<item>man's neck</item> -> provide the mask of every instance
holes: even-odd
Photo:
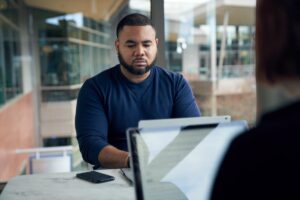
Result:
[[[148,78],[149,74],[150,76],[150,71],[149,71],[146,73],[142,75],[135,75],[127,71],[126,68],[125,68],[121,65],[120,64],[121,72],[129,81],[130,81],[134,83],[139,83],[143,81]]]

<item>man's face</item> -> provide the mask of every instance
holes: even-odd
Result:
[[[134,75],[143,75],[149,71],[153,65],[155,61],[157,52],[157,47],[158,39],[157,41],[155,30],[149,25],[144,26],[124,26],[120,33],[118,38],[115,43],[116,49],[118,53],[118,57],[121,65],[130,73]]]

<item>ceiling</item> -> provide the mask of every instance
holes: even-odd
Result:
[[[32,7],[50,10],[62,12],[67,13],[76,13],[81,12],[85,16],[96,20],[105,21],[109,19],[117,10],[127,2],[126,0],[71,0],[67,1],[59,0],[25,0],[26,4]]]
[[[82,12],[84,16],[97,20],[106,21],[126,3],[131,2],[128,0],[70,0],[25,0],[26,4],[33,7],[56,11],[67,13],[75,13]],[[253,25],[254,23],[255,1],[235,0],[217,0],[216,6],[217,24],[222,24],[225,13],[229,13],[229,25]],[[208,0],[165,0],[165,7],[166,17],[178,21],[183,16],[193,15],[195,24],[207,24],[207,8]],[[133,7],[139,4],[144,4],[149,1],[138,0],[140,1],[132,1]]]
[[[223,6],[218,6],[216,10],[216,21],[217,25],[219,25],[223,24],[225,14],[228,13],[229,17],[228,20],[228,24],[231,25],[242,25],[246,26],[249,25],[254,25],[255,23],[255,7],[242,7],[227,5],[221,5]],[[206,10],[203,10],[203,12],[198,12],[198,13],[195,18],[195,24],[207,24],[207,14]]]

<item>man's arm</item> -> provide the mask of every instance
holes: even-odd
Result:
[[[121,168],[127,167],[128,159],[128,152],[122,151],[108,144],[107,140],[108,128],[108,120],[105,113],[103,106],[103,97],[100,90],[96,87],[94,82],[89,80],[84,83],[81,89],[78,97],[75,122],[78,142],[79,144],[83,159],[87,162],[96,166],[102,165],[100,167],[111,168]]]
[[[107,168],[125,168],[129,167],[129,156],[128,152],[120,150],[110,145],[108,145],[104,147],[99,153],[98,159],[102,167]]]
[[[174,107],[172,115],[173,118],[190,117],[199,117],[201,114],[197,104],[191,88],[187,81],[186,81],[182,75],[179,75],[179,76],[176,81],[176,90],[174,103]]]

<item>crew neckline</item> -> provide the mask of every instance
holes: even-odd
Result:
[[[119,75],[125,82],[131,86],[134,86],[132,87],[137,86],[146,85],[150,82],[151,82],[154,76],[155,70],[156,66],[154,66],[150,69],[150,73],[148,77],[144,80],[138,83],[135,83],[126,78],[124,74],[121,72],[121,68],[120,64],[118,65],[117,66],[117,70]]]

